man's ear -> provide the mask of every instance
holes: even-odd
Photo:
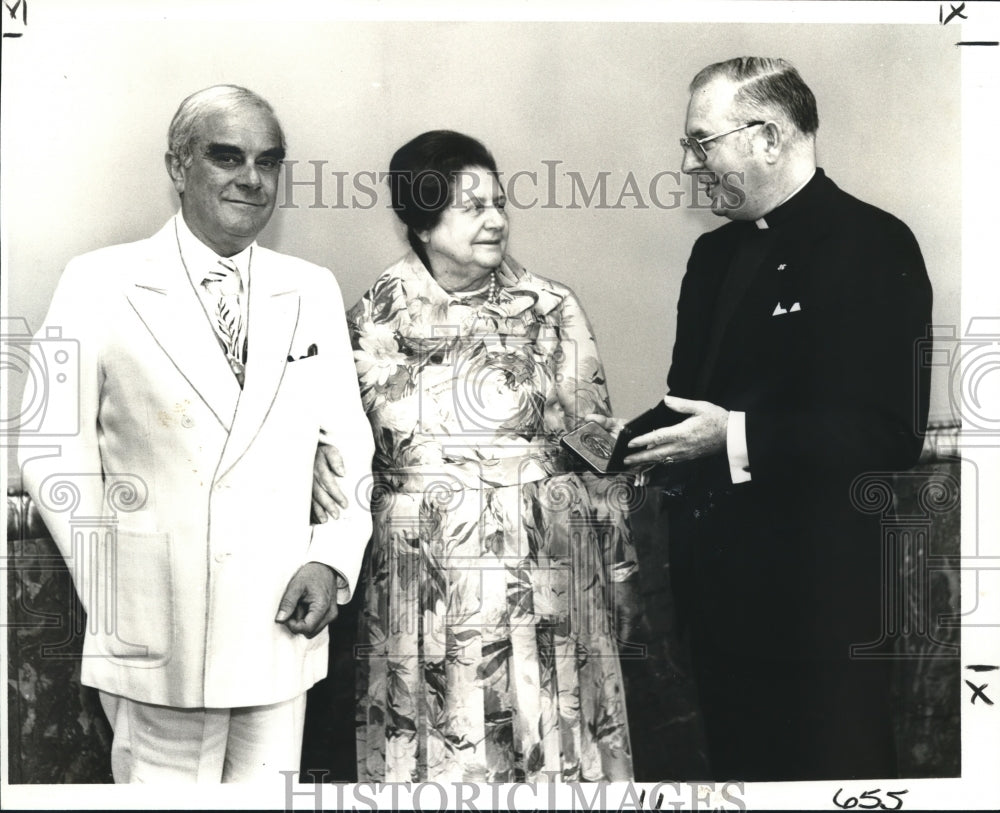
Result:
[[[777,160],[785,146],[786,136],[777,122],[771,121],[767,121],[761,128],[761,134],[764,139],[764,154],[765,160],[769,163],[773,163]]]
[[[185,176],[184,167],[180,159],[174,153],[167,151],[164,155],[165,166],[170,177],[178,194],[182,195],[184,190],[185,182]]]

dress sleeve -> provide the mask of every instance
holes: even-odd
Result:
[[[558,346],[555,351],[555,380],[556,402],[547,406],[546,423],[549,429],[560,434],[576,428],[587,414],[593,413],[610,416],[611,409],[605,374],[591,325],[575,294],[569,293],[561,304],[557,333]]]
[[[569,293],[562,304],[558,332],[558,347],[556,351],[556,379],[557,405],[553,407],[562,421],[561,432],[575,429],[588,414],[612,415],[605,374],[591,325],[576,295]],[[609,583],[631,583],[637,571],[636,553],[631,536],[629,508],[640,495],[626,476],[600,476],[590,472],[580,474],[588,493],[591,505],[591,521],[596,532]],[[621,596],[608,598],[618,605],[616,613],[629,612]]]
[[[395,335],[396,315],[401,305],[397,288],[392,279],[383,275],[376,282],[347,313],[347,323],[362,401],[366,413],[372,413],[380,396],[399,381],[405,380],[406,369],[394,363],[399,353]]]

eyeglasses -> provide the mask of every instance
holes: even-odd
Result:
[[[699,139],[691,137],[684,137],[680,139],[680,145],[685,149],[690,149],[694,155],[699,161],[703,161],[707,160],[707,153],[703,146],[704,144],[750,127],[764,124],[767,122],[760,120],[756,120],[725,132],[712,135]]]

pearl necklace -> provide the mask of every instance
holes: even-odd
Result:
[[[452,291],[450,295],[464,299],[468,299],[481,293],[485,292],[484,300],[482,304],[490,303],[495,304],[499,304],[501,287],[498,281],[495,270],[490,272],[490,277],[488,285],[475,290],[459,291]]]
[[[495,270],[491,272],[490,278],[489,289],[485,300],[494,304],[499,304],[500,296],[500,289]]]

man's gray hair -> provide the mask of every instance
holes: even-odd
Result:
[[[191,161],[199,121],[209,114],[220,111],[230,111],[247,106],[255,107],[268,113],[278,122],[272,106],[263,98],[249,89],[236,85],[220,84],[197,91],[183,100],[173,117],[168,130],[168,150],[186,165]],[[279,122],[278,125],[282,150],[286,149],[285,137]]]
[[[748,119],[764,117],[778,113],[783,114],[802,134],[814,135],[820,125],[815,97],[794,66],[783,58],[739,57],[710,65],[700,71],[693,79],[689,89],[692,93],[717,78],[725,78],[738,85],[733,107]]]

